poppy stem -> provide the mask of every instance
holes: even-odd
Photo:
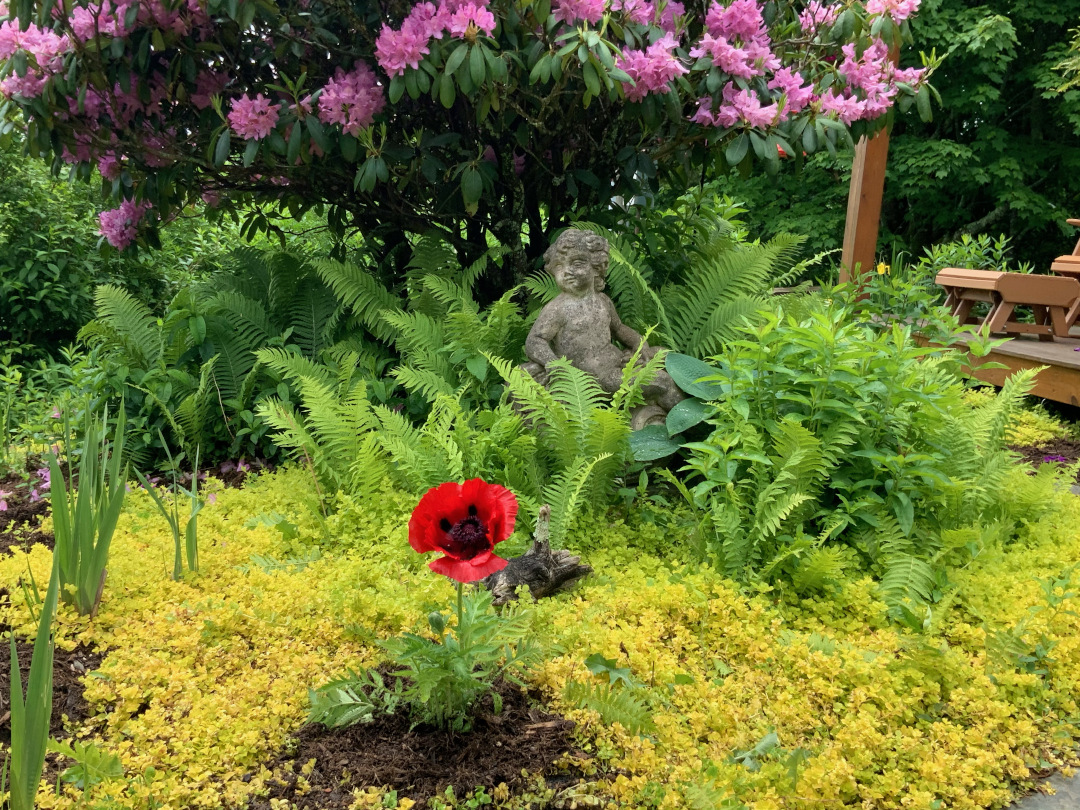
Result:
[[[457,596],[457,630],[459,637],[463,626],[463,599],[462,595],[463,591],[463,583],[459,581],[456,582]]]

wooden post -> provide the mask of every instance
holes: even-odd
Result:
[[[851,178],[839,281],[844,282],[856,280],[862,273],[869,272],[874,265],[882,204],[889,138],[888,130],[882,130],[872,139],[861,138],[856,147]]]
[[[848,206],[839,278],[840,282],[857,281],[863,273],[871,272],[874,267],[881,212],[888,151],[889,136],[888,129],[882,129],[872,140],[861,137],[856,147],[849,190]],[[899,44],[895,43],[890,50],[890,58],[895,68],[899,63]]]

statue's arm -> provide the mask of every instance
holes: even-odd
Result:
[[[644,342],[644,338],[636,331],[622,322],[615,309],[613,302],[605,295],[604,297],[606,306],[611,320],[612,333],[616,339],[626,347],[632,351],[636,350],[640,344]],[[647,342],[643,347],[643,351],[649,348]]]
[[[525,351],[528,358],[532,361],[546,367],[547,363],[557,358],[551,344],[562,328],[562,319],[556,308],[549,303],[541,312],[530,330],[525,342]]]

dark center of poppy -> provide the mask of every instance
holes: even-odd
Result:
[[[440,527],[446,534],[441,547],[449,556],[462,560],[470,560],[485,551],[491,550],[492,545],[488,537],[487,528],[478,516],[476,506],[470,505],[468,509],[468,516],[452,525],[448,519],[444,518],[440,521]]]

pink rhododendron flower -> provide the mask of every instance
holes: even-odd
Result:
[[[279,116],[280,104],[271,104],[270,100],[260,93],[255,98],[251,98],[245,94],[233,102],[231,110],[228,115],[228,120],[233,131],[239,136],[249,140],[260,140],[268,136],[273,129]]]
[[[667,32],[672,33],[676,33],[676,18],[681,17],[685,15],[685,9],[684,4],[675,0],[670,0],[666,4],[661,12],[659,22],[659,27]]]
[[[445,4],[438,8],[430,1],[415,4],[402,24],[401,29],[396,31],[389,26],[384,26],[377,37],[375,54],[377,63],[391,77],[402,75],[406,67],[417,69],[422,58],[429,53],[429,44],[432,38],[441,37],[458,5]]]
[[[124,200],[119,208],[102,212],[99,216],[100,227],[99,231],[113,247],[122,250],[130,245],[135,239],[138,225],[145,213],[151,207],[148,202],[137,203],[133,200]]]
[[[430,38],[421,30],[403,26],[401,30],[395,31],[388,26],[384,26],[376,40],[375,58],[380,67],[391,77],[403,75],[406,67],[418,70],[421,59],[429,53]]]
[[[781,118],[785,118],[791,114],[799,112],[807,107],[813,98],[813,86],[803,82],[803,77],[789,68],[781,68],[775,72],[773,79],[767,84],[768,88],[778,90],[785,95],[785,101]]]
[[[602,19],[605,11],[605,0],[555,0],[552,9],[552,15],[555,20],[572,24],[578,21],[597,23]]]
[[[670,91],[669,82],[678,76],[688,74],[688,68],[682,64],[673,51],[678,44],[673,35],[667,34],[642,51],[626,50],[617,63],[635,82],[634,86],[626,85],[624,89],[626,100],[639,101],[649,93],[663,94]]]
[[[195,92],[190,97],[192,104],[199,110],[209,108],[212,103],[212,96],[221,94],[228,83],[229,79],[228,75],[223,72],[209,71],[197,75]]]
[[[480,6],[470,2],[457,8],[451,15],[447,23],[447,29],[452,36],[463,38],[469,33],[470,26],[473,26],[473,36],[477,30],[487,36],[491,36],[494,32],[496,25],[495,17],[486,6]]]
[[[838,95],[832,87],[820,98],[821,108],[823,112],[832,114],[847,125],[861,118],[866,110],[863,102],[853,96],[846,97],[842,95]]]
[[[799,16],[800,25],[804,31],[811,32],[833,25],[842,8],[838,5],[828,5],[817,0],[810,0],[803,12]]]
[[[325,86],[318,102],[320,121],[340,124],[344,132],[355,136],[362,129],[370,126],[374,118],[385,106],[385,98],[373,71],[364,62],[357,62],[348,74],[338,67],[334,77]]]
[[[714,64],[732,76],[748,79],[763,75],[780,67],[779,59],[771,50],[771,40],[767,32],[762,14],[762,7],[754,0],[736,0],[726,7],[718,3],[713,3],[706,16],[706,32],[699,43],[690,51],[693,57],[711,56]]]
[[[621,11],[629,21],[641,25],[650,25],[655,18],[656,12],[655,6],[648,0],[612,0],[611,7],[612,11]]]
[[[118,158],[114,152],[108,152],[99,157],[98,162],[98,170],[103,177],[110,180],[117,180],[121,176],[122,168]]]
[[[739,89],[735,84],[730,82],[723,88],[721,106],[715,111],[711,111],[711,99],[707,97],[699,99],[699,107],[690,120],[699,123],[724,128],[732,127],[741,121],[753,127],[764,128],[772,125],[777,122],[780,112],[777,104],[763,105],[757,95],[751,91]]]
[[[81,41],[90,41],[98,36],[109,37],[124,37],[131,31],[126,25],[127,13],[132,4],[128,2],[109,2],[106,4],[94,4],[84,7],[76,6],[71,10],[70,23],[76,38]]]
[[[18,96],[33,98],[40,96],[50,76],[63,69],[63,55],[70,50],[69,38],[31,24],[26,31],[20,30],[18,21],[10,20],[0,24],[0,60],[8,60],[18,51],[25,51],[28,57],[27,69],[22,77],[13,71],[0,85],[0,93],[7,97]]]
[[[921,0],[866,0],[866,11],[871,14],[888,14],[898,24],[913,15],[919,8]]]

